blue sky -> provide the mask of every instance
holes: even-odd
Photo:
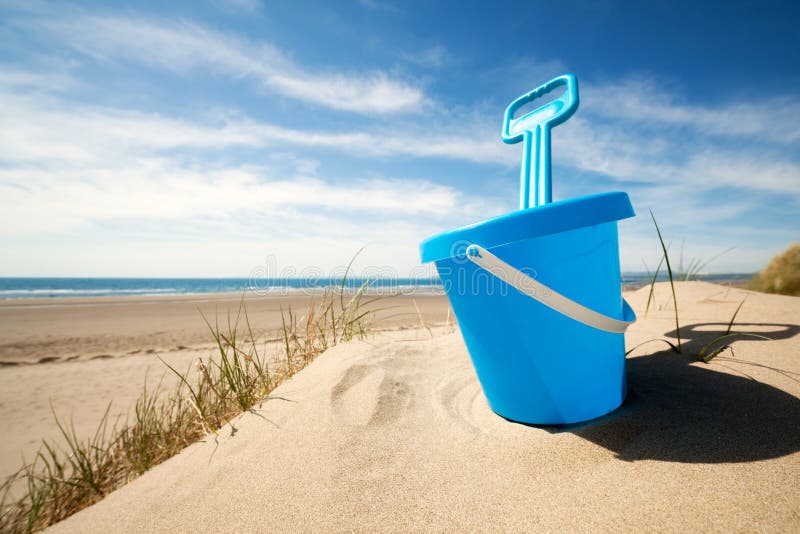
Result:
[[[573,118],[553,131],[554,200],[612,190],[628,191],[639,217],[620,223],[622,269],[639,271],[658,262],[659,247],[647,210],[653,209],[676,254],[683,242],[685,258],[712,256],[729,247],[737,247],[707,268],[712,272],[753,272],[799,237],[800,217],[800,4],[785,2],[395,2],[371,0],[331,2],[214,0],[206,2],[54,3],[0,0],[0,276],[247,276],[256,268],[307,275],[309,267],[327,272],[341,267],[363,245],[358,270],[405,276],[419,274],[418,242],[429,235],[516,209],[521,147],[499,141],[503,110],[515,97],[561,73],[572,72],[580,79],[581,106]]]

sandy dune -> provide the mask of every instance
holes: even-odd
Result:
[[[335,347],[281,387],[256,410],[237,419],[233,436],[230,429],[191,447],[100,502],[52,528],[56,532],[324,531],[505,530],[798,531],[800,522],[800,299],[751,293],[702,283],[679,285],[683,346],[690,355],[723,330],[741,298],[748,297],[734,328],[768,332],[775,341],[735,340],[735,357],[728,352],[707,365],[665,349],[660,342],[637,348],[628,361],[630,395],[621,409],[597,421],[566,427],[530,427],[509,422],[493,414],[486,405],[459,334],[443,334],[431,339],[426,331],[380,334],[370,340]],[[676,342],[669,296],[661,286],[656,297],[656,309],[629,330],[628,346],[663,335]],[[628,295],[636,311],[643,311],[647,289]]]

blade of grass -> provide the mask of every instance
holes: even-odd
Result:
[[[703,347],[702,347],[698,353],[698,357],[706,363],[710,362],[713,358],[729,346],[726,345],[718,349],[710,351],[711,347],[721,341],[739,336],[745,337],[749,337],[762,340],[771,341],[772,339],[766,336],[759,334],[747,332],[735,332],[720,336],[719,336]]]
[[[727,328],[725,334],[730,334],[736,317],[741,309],[746,300],[746,296],[739,304],[736,309],[731,318],[727,326]]]
[[[640,347],[651,342],[662,342],[668,345],[673,351],[677,353],[682,353],[677,346],[671,342],[665,339],[659,338],[655,338],[643,342],[636,345],[627,351],[626,350],[625,356],[627,356],[635,350]]]
[[[650,285],[646,307],[644,316],[646,318],[654,296],[654,287],[659,273],[664,260],[664,256],[663,253],[652,276],[651,280]]]
[[[670,263],[668,251],[661,234],[660,229],[657,223],[651,208],[650,213],[656,229],[666,264],[673,298],[676,330],[678,353],[682,353],[682,349],[680,333],[679,316],[676,293],[674,283],[673,274]]]

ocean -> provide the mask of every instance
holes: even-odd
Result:
[[[341,287],[342,279],[330,278],[286,278],[282,279],[246,278],[34,278],[8,277],[0,279],[0,299],[132,296],[181,295],[223,293],[293,294],[318,292],[327,287]],[[437,294],[442,292],[441,285],[438,279],[412,279],[408,278],[368,279],[353,277],[347,279],[345,286],[350,289],[359,289],[366,281],[370,292],[380,291],[390,293],[417,294]]]
[[[178,295],[221,293],[240,293],[249,292],[271,294],[313,293],[326,287],[339,286],[342,279],[328,278],[286,278],[282,279],[216,278],[35,278],[9,277],[0,279],[0,299],[88,297]],[[370,291],[410,294],[443,294],[442,286],[438,279],[378,278],[369,280]],[[751,273],[700,274],[697,279],[709,282],[742,285],[750,279]],[[623,273],[622,280],[624,289],[634,289],[650,283],[650,277],[645,273]],[[347,279],[346,288],[359,288],[367,279],[355,277]],[[658,281],[668,280],[666,274],[661,274]]]

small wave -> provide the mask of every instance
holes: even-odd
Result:
[[[185,293],[174,288],[152,288],[130,289],[109,289],[28,289],[0,290],[0,299],[31,298],[57,298],[84,297],[133,295],[140,296],[180,294]]]
[[[78,293],[89,294],[112,293],[131,293],[148,292],[152,293],[173,292],[179,291],[174,288],[154,288],[124,289],[102,288],[100,289],[26,289],[4,290],[0,290],[0,295],[11,294],[69,294]]]

